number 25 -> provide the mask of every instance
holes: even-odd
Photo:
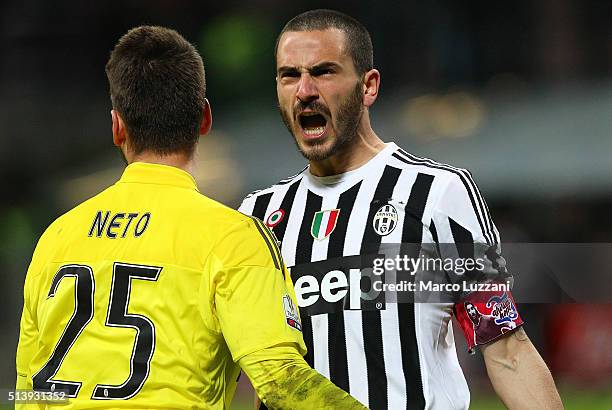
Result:
[[[163,268],[114,262],[113,267],[113,274],[110,298],[106,321],[106,326],[112,327],[133,328],[137,331],[130,364],[130,374],[127,380],[120,385],[108,385],[96,384],[91,399],[105,400],[114,399],[129,399],[138,393],[149,375],[150,365],[155,346],[155,327],[150,319],[142,315],[127,313],[132,279],[156,281]],[[75,310],[53,352],[50,358],[40,371],[33,376],[33,390],[66,390],[66,397],[76,397],[83,383],[76,381],[67,381],[54,379],[69,350],[94,315],[94,295],[95,285],[92,267],[72,264],[62,266],[54,276],[47,298],[54,297],[61,280],[66,277],[75,277]]]

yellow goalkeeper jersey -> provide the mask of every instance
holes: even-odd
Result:
[[[116,184],[57,219],[43,234],[35,250],[24,284],[24,303],[17,356],[17,388],[66,392],[71,402],[58,409],[104,408],[229,409],[239,373],[238,360],[247,354],[272,346],[285,343],[295,344],[303,355],[305,351],[292,283],[284,265],[274,237],[260,221],[247,217],[200,194],[191,175],[177,168],[154,164],[132,163]]]

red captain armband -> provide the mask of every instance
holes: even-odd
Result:
[[[454,306],[455,315],[461,327],[468,345],[468,351],[472,353],[475,346],[486,344],[515,329],[522,325],[523,321],[518,312],[515,301],[509,291],[477,291],[469,294]]]

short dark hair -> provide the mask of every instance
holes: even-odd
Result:
[[[106,73],[109,81],[112,106],[122,115],[129,137],[132,150],[137,154],[147,150],[163,155],[178,152],[192,153],[198,139],[205,101],[205,78],[203,60],[193,46],[174,30],[157,26],[141,26],[130,30],[116,43],[106,67]]]
[[[337,29],[345,33],[345,45],[347,53],[351,57],[356,70],[359,74],[363,74],[373,68],[373,48],[371,38],[367,29],[357,20],[343,13],[337,11],[326,9],[319,9],[304,12],[291,19],[284,27],[278,36],[276,41],[275,52],[275,57],[277,52],[280,39],[285,32],[296,31],[309,31],[333,29]]]

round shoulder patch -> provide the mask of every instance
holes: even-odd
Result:
[[[265,223],[269,228],[272,228],[279,224],[284,218],[285,214],[284,210],[280,209],[277,209],[277,210],[271,213],[266,220]]]

